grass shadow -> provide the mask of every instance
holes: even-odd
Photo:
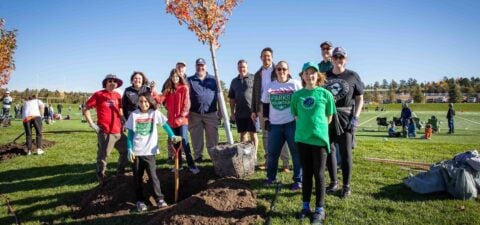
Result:
[[[378,199],[388,199],[393,201],[406,202],[418,202],[423,201],[442,200],[453,199],[448,193],[444,192],[439,193],[423,194],[419,194],[414,192],[407,187],[402,183],[397,184],[393,184],[382,187],[379,192],[372,194],[373,198]]]

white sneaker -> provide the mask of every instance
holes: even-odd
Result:
[[[168,206],[168,204],[163,200],[158,200],[157,205],[158,208],[163,208]]]
[[[28,150],[27,153],[27,155],[32,155],[32,154],[31,150]]]
[[[139,201],[136,203],[137,211],[140,212],[147,211],[147,207],[145,203],[141,201]]]
[[[41,149],[37,149],[37,150],[35,154],[40,155],[44,154],[44,151]]]
[[[196,167],[193,167],[189,169],[193,174],[197,174],[201,171]]]

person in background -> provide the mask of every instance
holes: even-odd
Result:
[[[3,105],[2,106],[2,117],[7,118],[11,115],[10,114],[11,104],[13,103],[13,99],[10,95],[10,91],[7,90],[1,100]]]
[[[431,124],[426,124],[425,129],[425,134],[424,138],[428,140],[430,140],[432,135],[433,131]]]
[[[412,112],[407,103],[403,103],[402,106],[401,115],[402,127],[402,131],[406,138],[407,135],[406,135],[408,131],[407,131],[410,120],[412,117]]]
[[[231,121],[235,122],[237,125],[237,130],[240,135],[240,142],[247,142],[249,136],[254,145],[254,150],[253,154],[255,163],[257,163],[257,153],[258,143],[257,130],[255,122],[250,118],[252,111],[252,107],[251,100],[253,88],[254,75],[248,72],[248,65],[246,61],[242,59],[238,61],[237,65],[237,69],[239,73],[237,77],[232,80],[229,91],[228,96],[230,100]]]
[[[42,116],[44,113],[44,109],[45,107],[42,101],[37,99],[36,95],[32,95],[28,100],[24,102],[22,109],[22,113],[23,125],[25,133],[26,138],[27,150],[27,155],[32,155],[32,126],[35,130],[36,134],[36,144],[37,148],[34,154],[42,155],[44,152],[42,149]]]
[[[206,145],[209,152],[218,144],[218,122],[220,117],[217,109],[218,99],[218,92],[219,88],[215,77],[209,74],[206,69],[206,61],[202,58],[198,58],[196,61],[196,73],[188,78],[191,106],[189,116],[189,126],[188,126],[192,141],[192,145],[194,150],[195,161],[199,163],[203,161],[204,135],[205,133]]]
[[[59,103],[58,105],[57,103],[57,112],[58,114],[62,114],[63,105]]]
[[[189,89],[184,76],[178,73],[178,70],[172,69],[165,89],[162,96],[162,100],[168,112],[168,123],[173,130],[174,135],[181,136],[183,149],[189,169],[194,174],[200,173],[200,171],[195,164],[191,153],[190,144],[189,146],[188,128],[190,104],[190,100]],[[179,168],[182,168],[183,157],[179,153]],[[181,144],[175,144],[174,148],[179,148]]]
[[[453,103],[449,103],[449,108],[447,112],[447,116],[446,117],[448,121],[448,127],[449,129],[448,134],[454,134],[454,123],[455,111],[453,105]]]
[[[291,98],[291,113],[296,119],[295,139],[299,154],[303,173],[302,182],[302,209],[300,212],[299,219],[304,219],[311,213],[310,206],[310,200],[313,186],[312,177],[315,177],[315,211],[311,218],[312,224],[322,224],[325,219],[325,179],[324,174],[330,145],[329,134],[329,124],[332,120],[332,115],[336,112],[333,96],[330,92],[322,87],[325,80],[325,75],[319,72],[318,64],[312,62],[308,62],[303,65],[301,77],[303,89],[295,92]]]
[[[97,134],[98,143],[97,158],[97,166],[96,173],[98,181],[102,183],[106,177],[107,163],[107,159],[114,147],[119,151],[119,157],[117,165],[117,175],[124,175],[126,166],[128,162],[127,155],[127,137],[122,133],[123,125],[123,114],[121,96],[115,89],[121,87],[123,83],[116,75],[108,74],[102,82],[103,89],[94,93],[86,102],[83,108],[83,114],[88,124]],[[90,109],[96,109],[97,123],[94,123],[91,116]]]
[[[254,122],[258,119],[262,131],[265,163],[264,165],[260,165],[259,168],[263,170],[268,168],[268,142],[268,130],[264,127],[266,119],[263,116],[263,108],[261,98],[264,91],[267,85],[277,79],[275,68],[275,64],[273,62],[273,50],[269,47],[265,47],[261,52],[260,57],[262,61],[262,67],[255,73],[254,78],[252,98],[251,102],[252,104],[252,111],[251,118]],[[287,145],[285,144],[282,149],[280,157],[283,162],[283,172],[289,172],[289,158]]]
[[[162,126],[171,141],[175,143],[181,142],[182,138],[174,134],[167,122],[167,118],[157,109],[156,103],[150,92],[144,92],[138,95],[137,103],[139,108],[131,112],[126,124],[128,134],[127,145],[129,161],[133,163],[132,167],[136,197],[136,204],[137,210],[141,212],[147,210],[142,188],[144,181],[143,176],[146,171],[151,184],[158,209],[169,206],[164,200],[164,196],[161,191],[160,182],[156,173],[156,165],[155,154],[159,153],[157,125]]]
[[[291,104],[291,97],[294,92],[301,89],[301,83],[290,76],[288,63],[284,61],[281,61],[275,66],[277,79],[265,86],[265,90],[262,94],[263,110],[262,110],[265,121],[265,129],[269,132],[268,143],[268,157],[267,178],[264,182],[265,185],[270,185],[276,182],[278,166],[278,162],[283,146],[287,143],[289,148],[293,164],[293,183],[289,186],[292,191],[299,190],[302,186],[302,172],[300,159],[295,141],[295,119],[290,110]]]
[[[343,185],[340,196],[345,198],[351,195],[351,188],[350,184],[352,173],[353,164],[352,151],[352,147],[354,140],[354,134],[359,124],[359,118],[363,105],[363,94],[364,86],[359,75],[355,72],[346,68],[346,65],[348,60],[346,51],[342,47],[338,47],[333,50],[332,57],[333,69],[327,72],[327,81],[324,87],[333,94],[337,111],[335,115],[329,132],[334,143],[338,143],[341,157],[341,164],[343,180]],[[331,194],[337,190],[337,180],[332,180],[327,189]],[[333,166],[328,170],[336,171],[336,164],[331,162],[328,166]],[[337,159],[331,159],[335,162]]]
[[[408,125],[408,138],[415,138],[416,136],[416,124],[413,118],[410,118]]]
[[[319,70],[319,72],[325,73],[330,70],[333,69],[333,65],[331,61],[331,59],[333,47],[332,43],[328,41],[326,41],[320,44],[322,59],[322,61],[318,64]]]

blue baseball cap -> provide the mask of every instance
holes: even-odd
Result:
[[[195,64],[198,65],[205,65],[206,63],[204,59],[203,58],[199,58],[197,59]]]
[[[319,68],[317,63],[311,62],[308,62],[304,63],[304,64],[302,68],[302,72],[306,71],[308,68],[312,68],[316,70],[317,71],[319,71]]]
[[[347,57],[347,53],[346,53],[345,49],[344,49],[341,47],[336,47],[333,51],[332,56],[340,56]]]

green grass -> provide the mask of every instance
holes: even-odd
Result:
[[[361,126],[357,135],[358,146],[354,151],[354,167],[352,179],[352,197],[344,200],[336,196],[327,195],[326,200],[327,224],[470,224],[480,224],[480,200],[465,201],[452,199],[446,194],[419,195],[411,191],[401,183],[409,174],[417,171],[393,165],[388,165],[365,161],[363,157],[373,157],[406,160],[431,163],[451,158],[454,154],[479,147],[480,114],[476,104],[469,104],[462,114],[457,106],[456,135],[446,135],[445,104],[440,111],[440,104],[428,104],[422,107],[426,110],[414,110],[423,122],[432,115],[437,115],[442,121],[440,134],[434,134],[432,140],[393,138],[384,139],[386,131],[377,131],[375,117],[380,116],[393,117],[399,114],[398,110],[379,113],[370,111],[361,114]],[[58,143],[42,156],[19,157],[0,163],[0,193],[8,197],[24,224],[75,224],[79,222],[71,218],[71,209],[65,206],[72,205],[85,192],[96,186],[95,173],[96,143],[95,135],[86,124],[79,121],[80,113],[74,106],[71,114],[75,120],[58,122],[53,125],[44,125],[45,138]],[[273,224],[298,224],[293,215],[301,208],[301,192],[291,192],[288,188],[292,174],[279,173],[279,179],[284,185],[279,195],[276,211],[273,215]],[[262,182],[266,175],[264,171],[259,171],[249,179],[258,198],[259,207],[269,208],[269,202],[274,193],[274,187],[263,187]],[[0,145],[10,142],[23,131],[20,121],[16,120],[10,128],[0,128]],[[140,215],[132,215],[90,221],[89,224],[138,224]],[[0,199],[0,224],[10,224],[14,221],[6,212],[5,200]],[[164,163],[166,158],[165,141],[160,141],[162,152],[157,158],[159,167],[168,167]],[[114,164],[118,156],[115,150],[109,158],[109,172],[114,173]],[[263,151],[260,147],[259,160],[263,161]],[[165,140],[165,134],[160,130],[160,140]],[[220,141],[226,140],[222,129]],[[462,206],[466,207],[464,211],[458,210]],[[201,166],[211,165],[204,162]],[[419,130],[419,136],[424,133]]]

